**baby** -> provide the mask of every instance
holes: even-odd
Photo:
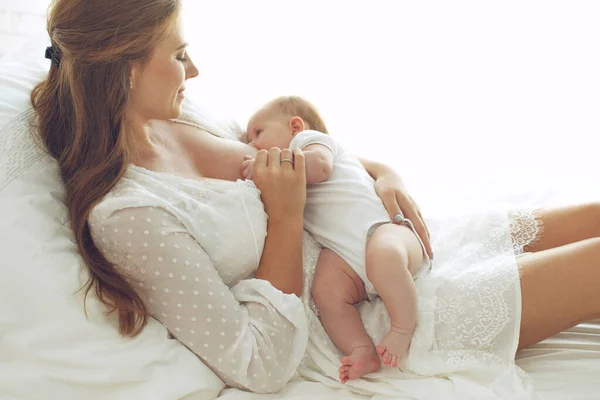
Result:
[[[249,119],[247,130],[248,142],[258,149],[283,148],[302,149],[305,156],[307,185],[307,198],[303,225],[323,247],[316,268],[312,289],[312,294],[325,330],[335,344],[346,356],[341,358],[340,379],[344,384],[348,379],[355,379],[379,369],[382,360],[385,365],[397,367],[398,361],[410,344],[416,321],[417,299],[413,277],[431,266],[423,244],[409,221],[399,214],[394,217],[396,224],[392,223],[381,201],[374,190],[374,181],[357,159],[349,154],[327,134],[327,130],[317,111],[310,103],[299,97],[280,97],[267,104]],[[365,330],[355,305],[376,295],[380,296],[389,314],[391,329],[376,347]],[[254,160],[248,156],[242,165],[243,175],[246,179],[252,179]],[[294,161],[281,159],[282,163]]]

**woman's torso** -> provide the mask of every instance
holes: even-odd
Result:
[[[179,123],[171,121],[152,121],[150,127],[164,138],[164,145],[150,157],[135,160],[124,177],[142,184],[158,195],[169,199],[179,216],[195,238],[201,242],[226,284],[232,284],[253,274],[259,263],[266,233],[266,216],[257,190],[253,183],[241,182],[241,164],[245,155],[255,155],[256,149],[244,143],[219,137],[191,121]],[[207,207],[199,207],[198,201]]]
[[[187,231],[200,244],[224,282],[229,286],[252,276],[258,267],[265,242],[267,219],[259,193],[252,182],[238,180],[234,182],[207,178],[191,179],[164,172],[156,172],[131,164],[125,175],[116,187],[112,196],[112,209],[123,209],[135,205],[141,198],[145,198],[146,205],[163,209],[174,215],[185,227]]]

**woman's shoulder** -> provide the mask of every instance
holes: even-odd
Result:
[[[122,210],[129,209],[149,209],[157,208],[167,212],[186,225],[193,225],[194,220],[208,215],[239,212],[244,210],[238,203],[239,197],[230,194],[241,192],[245,193],[246,207],[254,205],[264,213],[258,192],[254,185],[250,187],[242,182],[236,182],[208,179],[201,181],[184,177],[168,172],[157,172],[130,163],[126,172],[109,193],[104,196],[93,208],[89,217],[90,221],[105,221]]]
[[[125,174],[117,183],[110,192],[105,195],[102,200],[95,205],[90,214],[90,219],[106,219],[111,215],[120,210],[128,208],[155,207],[163,207],[169,200],[171,196],[164,189],[157,180],[143,174],[143,168],[130,164]]]

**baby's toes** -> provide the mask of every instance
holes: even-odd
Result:
[[[340,369],[339,377],[341,382],[344,383],[349,379],[349,367],[345,366],[341,366]]]
[[[384,354],[386,350],[386,349],[382,344],[376,346],[376,351],[379,356],[383,358]]]

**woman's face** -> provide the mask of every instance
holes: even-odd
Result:
[[[178,27],[158,45],[148,62],[142,65],[132,65],[131,80],[131,110],[138,117],[145,121],[153,119],[160,120],[166,120],[179,117],[182,111],[182,102],[184,97],[185,81],[198,75],[198,70],[186,52],[186,44],[183,40],[180,28]]]

